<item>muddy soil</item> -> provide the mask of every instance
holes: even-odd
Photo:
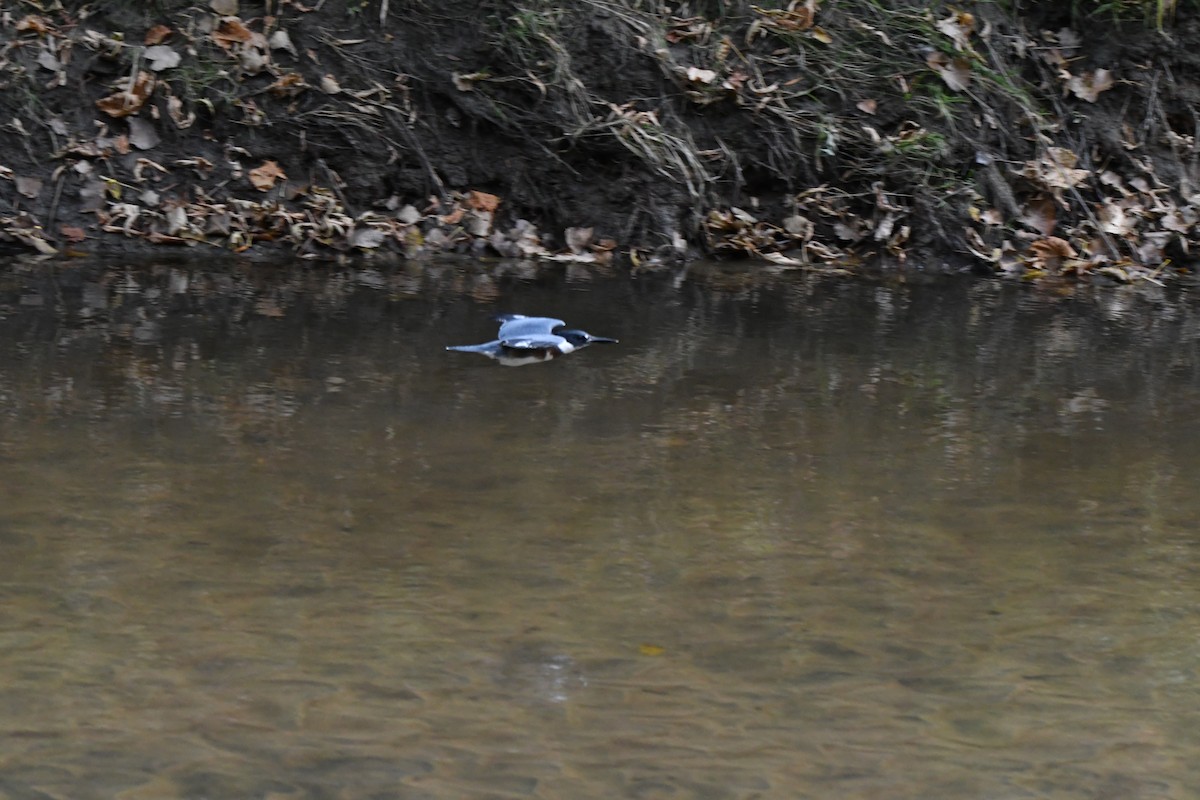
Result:
[[[249,254],[292,253],[319,259],[355,254],[413,256],[440,251],[604,261],[625,257],[639,265],[701,254],[847,267],[882,257],[893,263],[970,265],[985,272],[1159,280],[1188,273],[1199,219],[1200,24],[1192,13],[1165,22],[1082,13],[1078,4],[978,4],[968,13],[937,4],[900,2],[885,10],[863,0],[779,3],[525,2],[444,0],[436,5],[379,0],[235,0],[8,4],[0,16],[0,194],[1,245],[45,254],[197,247]]]

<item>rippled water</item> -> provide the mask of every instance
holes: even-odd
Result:
[[[0,287],[0,798],[901,798],[1193,798],[1200,795],[1200,568],[1200,315],[1190,297],[1082,297],[979,282],[859,282],[712,270],[631,279],[474,264],[388,270],[217,268],[180,264],[145,268],[9,267]],[[515,370],[442,347],[490,339],[494,312],[548,313],[622,343]]]

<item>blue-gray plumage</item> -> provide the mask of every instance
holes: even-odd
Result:
[[[506,314],[495,317],[501,323],[497,340],[477,345],[449,346],[447,350],[476,353],[489,357],[506,366],[519,366],[547,361],[558,356],[573,352],[594,343],[617,343],[616,339],[594,336],[580,330],[566,328],[563,320],[544,317],[533,317],[516,314]]]

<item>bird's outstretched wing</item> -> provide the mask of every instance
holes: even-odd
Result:
[[[565,322],[558,319],[542,317],[529,317],[521,315],[503,315],[497,318],[502,321],[497,338],[506,347],[517,349],[543,349],[555,347],[562,341],[561,337],[554,335],[553,331],[557,328],[565,326]]]

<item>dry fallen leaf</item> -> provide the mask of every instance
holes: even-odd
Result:
[[[133,83],[132,87],[127,87],[109,96],[96,101],[96,106],[102,111],[110,116],[119,118],[137,113],[142,107],[155,88],[155,79],[149,72],[141,71]]]
[[[452,82],[456,89],[463,92],[472,91],[475,89],[475,83],[488,77],[488,73],[483,71],[468,74],[452,73]]]
[[[798,7],[798,2],[790,3],[787,9],[767,9],[752,4],[752,9],[764,18],[757,23],[764,27],[771,28],[784,32],[794,32],[807,30],[813,26],[817,10],[818,0],[807,0],[802,6]]]
[[[1180,209],[1172,207],[1161,219],[1162,228],[1181,234],[1187,234],[1194,223],[1195,212],[1190,207],[1181,212]],[[1189,216],[1194,218],[1189,221]]]
[[[182,129],[190,127],[195,121],[196,117],[194,111],[189,111],[185,114],[183,110],[183,104],[181,99],[172,95],[167,98],[167,103],[168,113],[177,128]]]
[[[276,30],[271,36],[269,40],[269,48],[273,50],[283,49],[287,51],[294,57],[298,57],[298,52],[291,40],[287,31],[283,30]]]
[[[971,76],[971,65],[967,59],[960,57],[951,58],[943,53],[935,51],[929,54],[926,59],[927,65],[938,74],[952,91],[962,92],[968,88]]]
[[[160,44],[172,35],[172,29],[166,25],[158,24],[149,29],[144,38],[143,43],[148,46]]]
[[[86,233],[82,227],[62,225],[59,230],[62,237],[72,243],[77,243],[86,239]]]
[[[14,182],[18,193],[30,199],[37,198],[41,191],[44,183],[38,178],[22,176],[17,176]]]
[[[1091,175],[1090,170],[1074,168],[1079,157],[1069,149],[1057,147],[1049,147],[1038,161],[1026,161],[1020,174],[1033,182],[1046,188],[1056,190],[1074,187]]]
[[[141,150],[147,150],[152,149],[160,143],[160,138],[154,128],[153,123],[135,116],[129,119],[130,131],[129,140],[133,146]]]
[[[275,161],[267,160],[259,167],[249,170],[248,176],[252,185],[260,191],[267,191],[274,187],[277,180],[282,179],[286,180],[287,176]]]
[[[1107,202],[1099,206],[1096,213],[1102,230],[1107,233],[1120,236],[1127,236],[1132,233],[1136,225],[1136,221],[1124,212],[1126,211],[1115,203]]]
[[[294,97],[302,92],[308,87],[300,74],[296,72],[290,72],[281,75],[271,84],[267,87],[267,91],[277,97]]]
[[[1112,88],[1114,84],[1111,71],[1106,69],[1099,69],[1094,72],[1085,73],[1078,76],[1071,76],[1067,83],[1068,89],[1079,98],[1090,103],[1095,103],[1100,93]]]
[[[972,14],[965,12],[957,12],[946,18],[937,22],[936,26],[938,30],[954,41],[957,50],[964,51],[970,47],[969,39],[975,28],[975,19]]]
[[[209,7],[217,14],[229,16],[238,14],[239,4],[238,0],[210,0]]]
[[[1068,242],[1058,237],[1045,237],[1030,244],[1029,249],[1033,254],[1037,263],[1044,268],[1057,269],[1062,263],[1064,259],[1073,259],[1077,257],[1077,253]]]
[[[478,237],[487,237],[492,231],[493,216],[490,212],[482,211],[473,211],[466,215],[464,222],[464,227],[470,235]]]
[[[873,115],[876,113],[877,107],[877,101],[873,99],[864,99],[856,104],[857,108],[865,113]]]
[[[319,85],[321,91],[327,94],[339,94],[342,90],[340,85],[333,74],[327,74],[322,77]]]
[[[235,44],[243,44],[249,42],[254,38],[254,34],[236,17],[230,16],[222,18],[217,28],[210,34],[213,41],[227,51],[231,50]]]
[[[381,246],[387,237],[386,232],[375,228],[356,228],[350,236],[350,245],[363,249],[375,249]]]
[[[52,26],[47,18],[32,14],[28,14],[16,23],[16,29],[20,32],[26,32],[30,31],[40,36],[47,34],[52,30]]]
[[[1046,236],[1052,233],[1056,226],[1056,208],[1053,200],[1046,198],[1038,198],[1027,203],[1022,210],[1019,222]]]
[[[471,209],[481,211],[493,212],[497,209],[501,199],[496,195],[474,190],[468,193],[466,202]]]
[[[37,61],[40,66],[49,71],[56,72],[62,69],[62,64],[54,53],[44,48],[38,55]]]
[[[167,69],[173,68],[179,65],[181,58],[178,52],[168,46],[162,45],[156,45],[147,48],[144,54],[152,71],[158,72]]]
[[[583,252],[591,243],[594,232],[594,228],[590,227],[585,228],[581,227],[570,227],[565,230],[565,239],[568,249],[573,253],[577,254]]]

